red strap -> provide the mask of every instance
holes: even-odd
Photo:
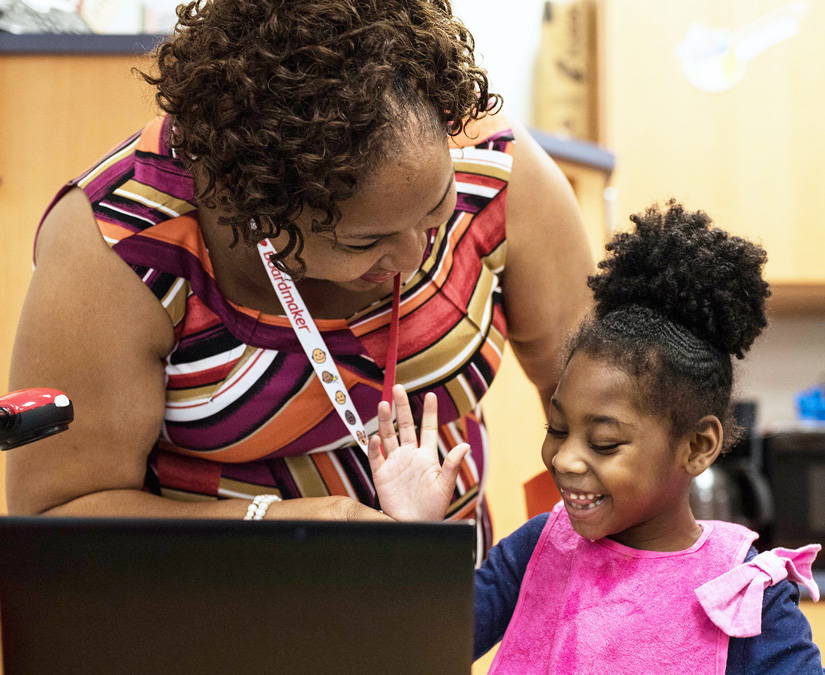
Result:
[[[398,356],[399,328],[400,288],[400,274],[397,274],[394,278],[391,318],[390,322],[387,353],[384,382],[382,396],[382,401],[387,401],[392,403],[392,388],[395,383],[395,375]]]

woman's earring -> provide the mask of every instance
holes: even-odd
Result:
[[[258,224],[256,218],[252,217],[254,218],[250,218],[248,225],[250,230],[254,231],[258,230]]]

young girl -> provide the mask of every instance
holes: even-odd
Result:
[[[476,575],[476,657],[504,638],[490,672],[519,674],[536,673],[822,673],[821,659],[805,618],[797,607],[799,581],[818,599],[810,568],[820,545],[795,550],[779,549],[758,554],[751,545],[757,534],[735,523],[694,520],[689,504],[689,486],[736,438],[731,416],[732,354],[740,359],[766,324],[764,304],[769,292],[760,272],[767,256],[761,248],[710,226],[710,218],[670,202],[664,212],[654,207],[632,218],[636,231],[618,235],[607,247],[611,255],[600,264],[601,273],[589,279],[597,306],[572,339],[566,365],[550,405],[543,459],[563,498],[550,513],[533,519],[494,548]],[[402,388],[395,389],[399,432],[396,438],[387,403],[379,409],[380,431],[370,444],[371,463],[383,511],[399,519],[439,519],[449,500],[465,445],[453,449],[439,467],[435,435],[435,396],[426,399],[419,444]]]

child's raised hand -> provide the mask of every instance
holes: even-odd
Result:
[[[441,466],[438,453],[437,400],[434,393],[426,393],[421,423],[420,444],[417,438],[407,394],[401,385],[394,385],[393,390],[398,422],[398,436],[393,428],[391,408],[389,402],[380,402],[378,409],[379,433],[370,439],[368,454],[374,482],[382,510],[394,519],[407,521],[424,520],[439,520],[443,518],[454,492],[459,466],[470,448],[465,442],[450,450]]]

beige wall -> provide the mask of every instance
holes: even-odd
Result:
[[[790,3],[786,0],[602,0],[602,142],[616,152],[618,161],[613,183],[618,192],[617,213],[620,222],[653,202],[676,196],[690,207],[705,209],[720,226],[762,242],[769,252],[768,274],[772,281],[825,283],[825,219],[825,192],[819,184],[825,171],[825,117],[821,112],[825,97],[825,61],[822,57],[822,37],[825,30],[825,2]],[[694,23],[716,30],[744,31],[752,23],[793,4],[805,6],[798,33],[770,47],[743,65],[743,79],[728,90],[714,93],[700,90],[686,78],[677,50]],[[733,70],[740,66],[733,56],[723,63],[724,69]]]

